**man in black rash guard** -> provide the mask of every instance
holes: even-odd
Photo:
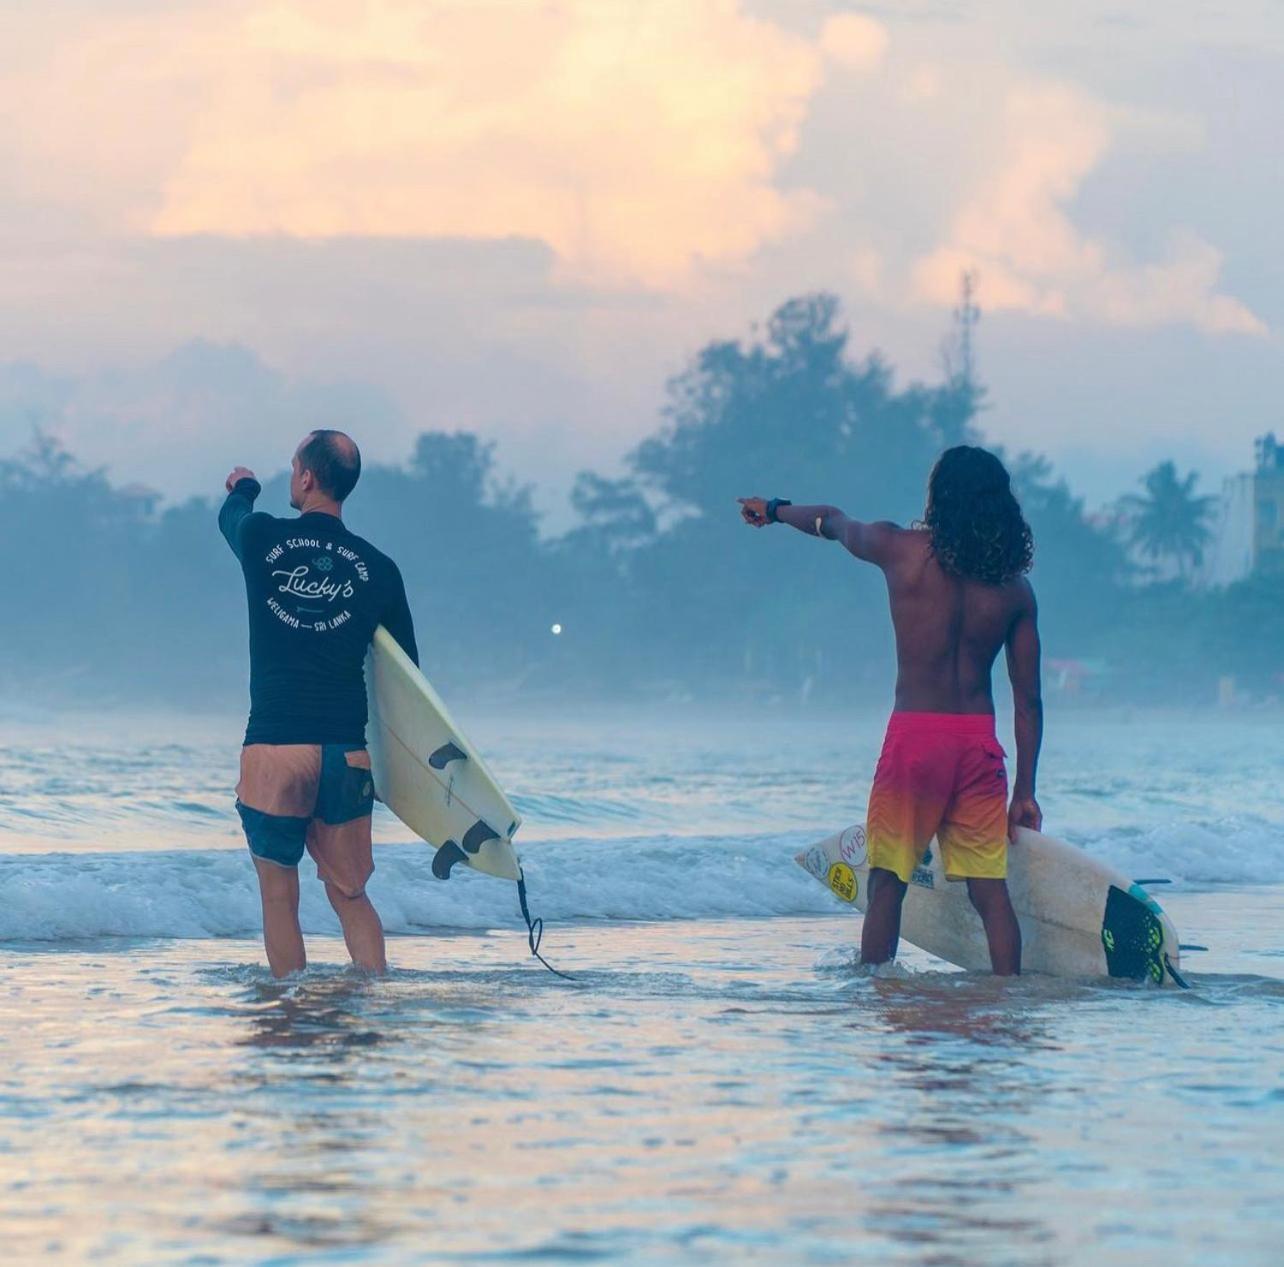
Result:
[[[228,477],[218,525],[242,565],[248,601],[251,709],[242,754],[236,804],[260,881],[267,957],[277,977],[302,969],[307,962],[298,917],[298,866],[305,850],[313,857],[355,964],[378,973],[386,968],[383,926],[364,889],[373,869],[371,838],[373,791],[365,734],[368,713],[363,662],[376,627],[382,623],[417,664],[418,654],[402,578],[393,561],[344,526],[340,508],[361,474],[356,443],[341,432],[318,429],[306,436],[293,457],[289,497],[298,517],[281,519],[252,509],[262,487],[248,468],[236,467]]]

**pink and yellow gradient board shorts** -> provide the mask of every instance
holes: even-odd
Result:
[[[947,714],[897,711],[890,718],[870,797],[867,820],[868,866],[892,871],[907,884],[934,836],[938,839],[948,879],[1005,878],[1007,855],[1007,785],[1004,750],[997,741],[993,714]]]

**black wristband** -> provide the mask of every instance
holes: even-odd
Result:
[[[765,518],[768,523],[778,523],[778,511],[781,506],[789,506],[793,504],[790,500],[781,498],[773,498],[766,503]]]

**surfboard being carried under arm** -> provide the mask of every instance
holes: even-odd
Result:
[[[572,979],[550,965],[539,951],[544,922],[530,915],[522,866],[511,841],[522,820],[481,758],[456,725],[438,694],[388,631],[382,625],[376,629],[365,663],[368,704],[367,740],[376,795],[409,828],[434,848],[432,873],[444,881],[458,863],[517,884],[520,911],[527,924],[529,952],[557,977]]]
[[[367,739],[376,794],[406,826],[435,848],[432,871],[442,880],[461,862],[483,873],[518,882],[522,879],[521,865],[511,841],[522,820],[479,755],[466,739],[431,685],[386,629],[381,626],[375,632],[365,665],[369,711]]]
[[[1022,933],[1022,967],[1027,971],[1068,978],[1112,977],[1186,986],[1180,970],[1180,947],[1173,923],[1146,890],[1114,869],[1069,844],[1027,829],[1020,829],[1008,853],[1008,888]],[[913,875],[902,907],[901,936],[910,943],[964,969],[983,970],[990,967],[988,948],[980,918],[969,902],[965,883],[947,881],[939,848],[934,840]],[[795,860],[843,901],[865,911],[869,874],[864,827],[854,826],[799,853]]]

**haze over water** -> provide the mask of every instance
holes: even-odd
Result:
[[[1156,892],[1186,940],[1211,947],[1186,959],[1195,990],[970,976],[906,948],[899,968],[872,978],[852,966],[859,921],[792,862],[794,849],[860,817],[882,721],[644,715],[604,713],[558,724],[461,715],[527,817],[520,838],[536,911],[550,921],[544,952],[577,980],[563,984],[528,959],[512,886],[473,874],[432,881],[428,852],[383,818],[372,892],[392,933],[387,981],[353,977],[309,863],[302,868],[312,967],[300,981],[273,983],[263,966],[253,877],[230,810],[239,719],[8,722],[2,737],[5,838],[0,870],[0,1214],[17,1262],[205,1263],[702,1262],[1272,1263],[1282,1231],[1284,800],[1276,778],[1284,742],[1273,718],[1051,714],[1042,796],[1050,828],[1138,876],[1174,879]]]

